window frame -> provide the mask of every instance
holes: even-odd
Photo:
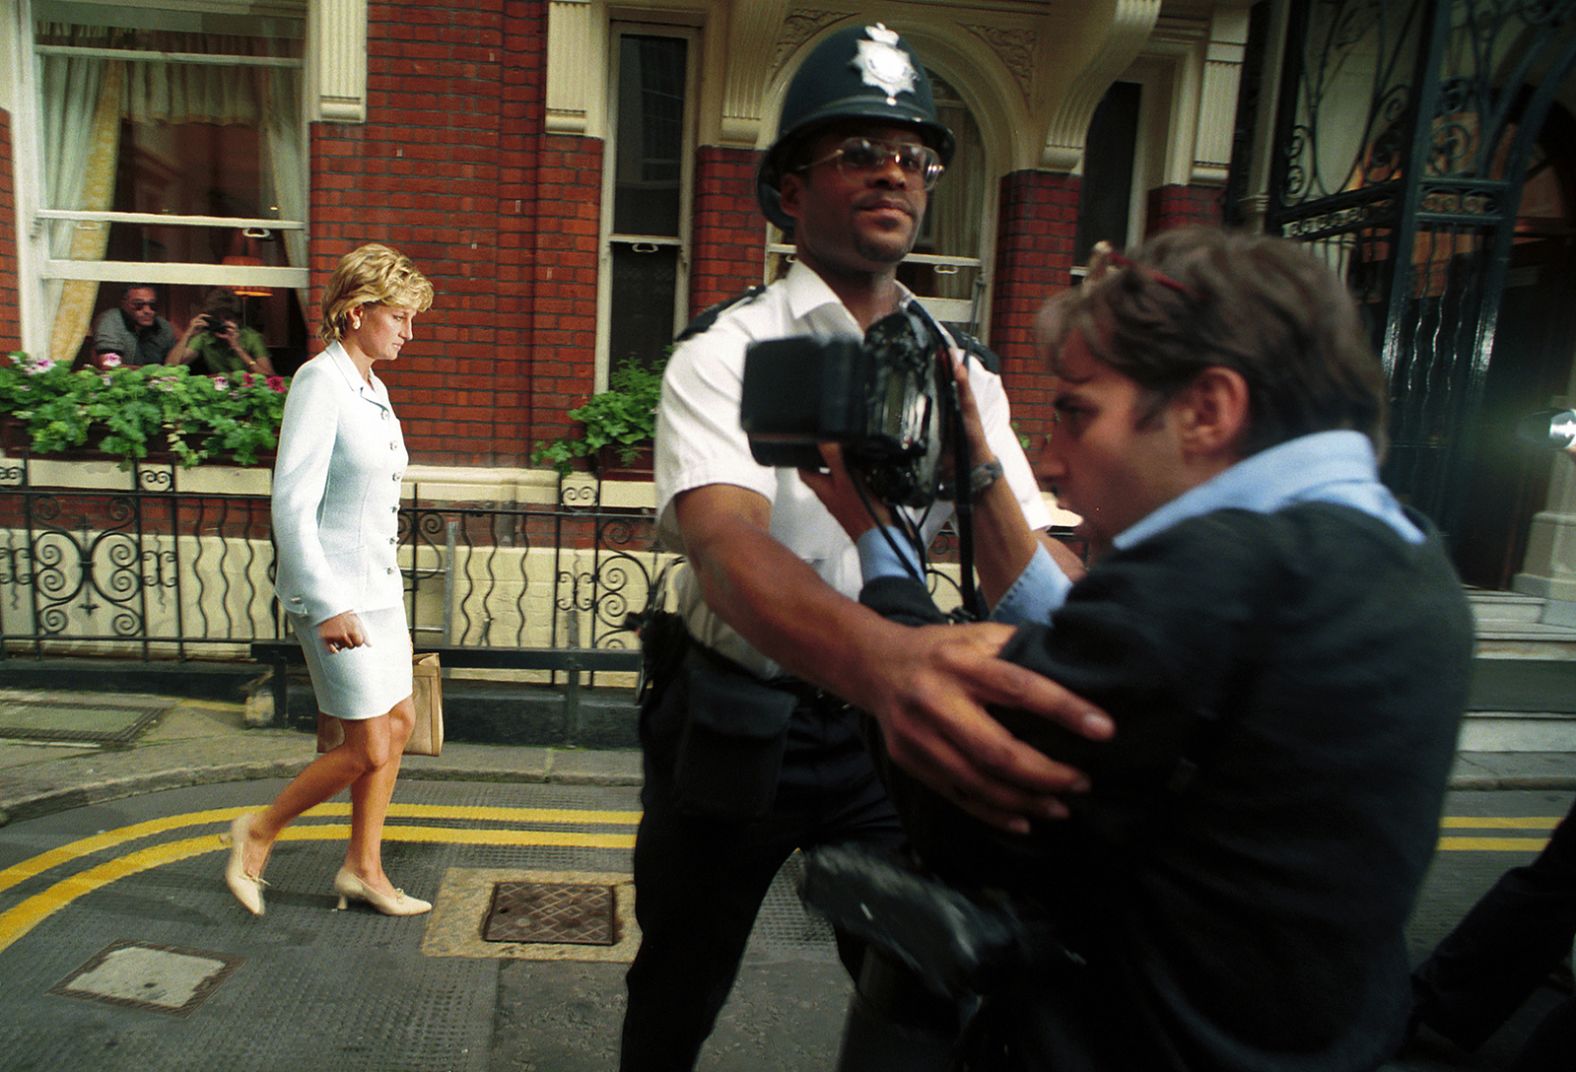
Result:
[[[676,332],[687,322],[690,281],[695,158],[698,147],[698,83],[702,44],[700,28],[689,25],[614,18],[608,24],[606,136],[602,166],[601,205],[598,239],[597,318],[594,391],[605,390],[611,373],[612,307],[614,244],[645,245],[676,248],[673,320]],[[684,104],[679,182],[680,197],[677,236],[620,233],[613,230],[617,179],[617,153],[621,39],[626,36],[652,36],[677,38],[685,41]]]
[[[310,267],[239,266],[193,262],[108,260],[82,261],[49,256],[50,225],[57,222],[153,224],[175,227],[257,229],[309,232],[311,177],[306,102],[307,58],[180,53],[37,44],[32,0],[17,0],[14,31],[17,60],[16,94],[13,121],[17,184],[19,314],[23,349],[35,353],[47,353],[55,325],[43,323],[43,288],[48,281],[69,282],[179,284],[203,286],[250,285],[306,291],[310,281]],[[301,220],[53,209],[45,206],[44,148],[42,143],[40,55],[74,55],[126,60],[129,54],[143,57],[142,61],[295,68],[301,81],[302,112],[298,118],[306,212]],[[303,4],[299,17],[305,23],[310,17],[310,4]],[[222,14],[226,5],[215,2],[211,10]]]

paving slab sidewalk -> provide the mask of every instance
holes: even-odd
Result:
[[[296,730],[247,726],[244,703],[135,694],[119,697],[122,703],[164,705],[156,721],[128,745],[101,745],[68,740],[0,739],[0,825],[61,810],[158,790],[230,781],[291,777],[313,758],[314,737]],[[582,749],[454,742],[445,744],[442,757],[408,757],[402,767],[401,779],[546,782],[570,784],[637,785],[641,779],[639,751]],[[47,718],[69,731],[75,710],[104,699],[104,693],[53,692]],[[24,698],[34,712],[39,690],[0,690],[0,710]]]

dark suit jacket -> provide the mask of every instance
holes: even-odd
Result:
[[[996,714],[1019,737],[1091,774],[1093,792],[1071,801],[1074,817],[1019,839],[989,830],[890,769],[895,798],[925,863],[961,883],[1007,887],[1049,910],[1087,967],[1053,974],[1042,993],[1021,1000],[1017,1046],[1048,1067],[1341,1070],[1376,1068],[1396,1043],[1409,1000],[1403,928],[1429,860],[1468,681],[1473,627],[1461,586],[1436,539],[1409,545],[1382,523],[1346,507],[1306,503],[1269,515],[1227,509],[1185,522],[1098,563],[1048,624],[1022,627],[1003,652],[1107,709],[1117,722],[1115,740],[1093,744],[1019,711]],[[891,578],[866,586],[863,601],[892,617],[915,623],[939,618],[921,585]]]

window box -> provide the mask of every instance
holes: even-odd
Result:
[[[48,359],[12,352],[0,365],[0,444],[10,453],[93,455],[110,458],[126,469],[135,461],[166,460],[186,468],[204,463],[259,464],[275,450],[288,379],[237,373],[212,377],[192,375],[187,368],[159,366],[72,371]]]

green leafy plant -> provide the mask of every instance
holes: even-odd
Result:
[[[568,411],[567,416],[579,425],[579,436],[567,435],[551,441],[538,441],[531,456],[532,463],[549,465],[564,476],[570,472],[576,459],[593,456],[610,447],[622,464],[629,465],[653,442],[657,407],[661,392],[662,364],[650,368],[632,360],[621,364],[611,375],[608,389],[592,395],[583,405]]]
[[[0,417],[20,428],[32,453],[51,454],[87,447],[119,459],[123,468],[155,451],[168,451],[185,468],[208,462],[256,463],[260,452],[275,449],[288,379],[240,373],[211,376],[194,375],[185,367],[147,366],[72,371],[50,360],[12,351],[0,366]]]

